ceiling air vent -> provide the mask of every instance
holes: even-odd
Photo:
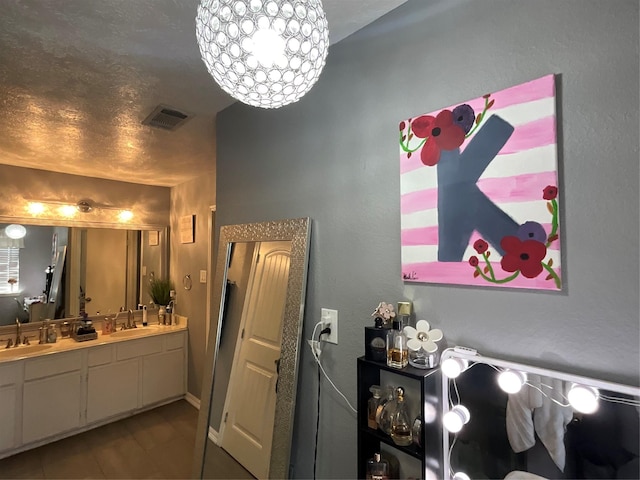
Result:
[[[176,129],[190,119],[191,115],[185,113],[164,105],[158,105],[149,116],[142,121],[142,124],[154,127],[172,131]]]

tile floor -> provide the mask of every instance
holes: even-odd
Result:
[[[183,399],[98,428],[0,460],[0,478],[61,479],[91,478],[102,479],[120,478],[137,479],[153,478],[162,479],[190,479],[192,472],[193,452],[199,411]],[[253,478],[225,452],[208,441],[207,452],[207,461],[210,466],[205,471],[212,474],[208,478]]]

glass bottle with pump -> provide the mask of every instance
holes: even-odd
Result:
[[[396,389],[396,401],[395,408],[391,416],[391,437],[394,443],[401,446],[407,446],[412,444],[412,426],[405,401],[404,400],[404,390],[401,386]]]

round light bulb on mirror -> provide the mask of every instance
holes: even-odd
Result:
[[[471,480],[469,476],[466,473],[462,472],[456,472],[452,477],[453,480]]]
[[[522,387],[525,383],[527,378],[525,373],[519,371],[513,370],[505,370],[499,374],[498,379],[498,383],[501,389],[507,393],[512,394],[518,393]]]
[[[12,224],[5,227],[5,233],[9,238],[14,239],[19,239],[23,238],[26,234],[26,228],[22,225],[16,224]]]
[[[442,374],[451,379],[456,378],[465,370],[468,368],[469,364],[468,360],[457,358],[453,358],[451,357],[444,360],[441,364],[441,368]]]
[[[452,433],[456,433],[462,430],[463,426],[469,422],[470,418],[470,413],[468,409],[461,404],[456,405],[448,412],[443,416],[443,425],[447,431]]]
[[[571,406],[577,411],[582,413],[589,414],[593,413],[598,410],[599,404],[599,391],[594,387],[573,383],[568,393],[567,397]]]

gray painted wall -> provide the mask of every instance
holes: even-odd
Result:
[[[188,345],[188,392],[199,399],[201,391],[205,353],[207,325],[206,310],[207,290],[211,284],[213,272],[205,285],[199,282],[199,271],[208,269],[209,227],[210,207],[215,204],[215,174],[205,173],[195,180],[171,188],[171,195],[170,272],[170,276],[176,287],[176,313],[188,317],[189,336]],[[179,237],[179,219],[186,215],[196,215],[194,243],[181,243]],[[183,288],[182,278],[188,273],[192,279],[192,289],[188,291]]]
[[[308,337],[323,306],[339,310],[339,345],[326,347],[322,357],[327,372],[353,403],[356,397],[356,358],[363,354],[363,329],[378,301],[412,300],[418,315],[444,330],[450,343],[471,346],[486,354],[633,384],[639,384],[638,259],[638,102],[638,0],[563,0],[411,1],[330,49],[327,66],[317,86],[300,102],[275,111],[261,111],[237,103],[218,115],[217,201],[219,225],[308,216],[314,220],[304,332]],[[559,150],[565,289],[562,294],[418,284],[405,286],[400,278],[399,171],[397,129],[399,120],[549,74],[558,74]],[[356,419],[327,382],[323,382],[318,474],[320,478],[353,478],[356,474]],[[317,373],[307,347],[302,350],[293,454],[294,477],[312,477]]]

